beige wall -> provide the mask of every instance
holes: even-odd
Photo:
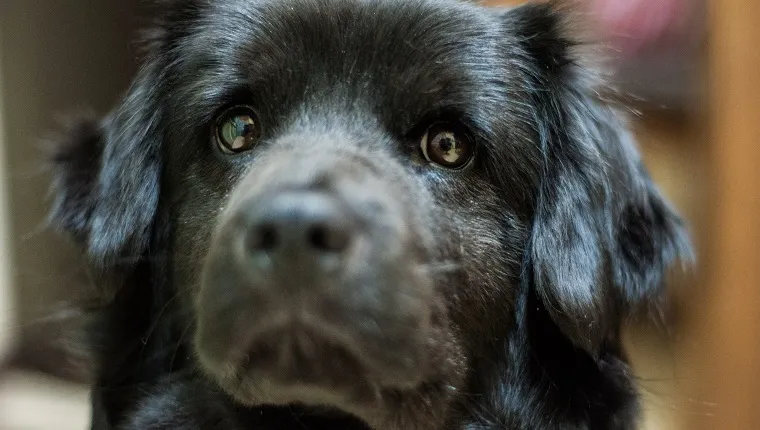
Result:
[[[8,226],[7,189],[6,175],[8,171],[5,154],[6,150],[4,135],[3,108],[3,95],[0,87],[0,363],[4,360],[9,352],[15,333],[16,325],[12,313],[12,290],[10,270],[11,266],[9,259],[9,247],[10,243]],[[0,51],[0,82],[2,82],[2,56]]]
[[[9,356],[10,337],[18,335],[17,364],[21,361],[28,367],[59,372],[62,358],[58,322],[45,319],[55,314],[59,302],[87,291],[86,277],[82,276],[77,253],[68,242],[44,228],[48,204],[49,176],[44,168],[43,139],[56,129],[56,117],[85,109],[105,112],[125,88],[135,69],[133,41],[137,0],[0,0],[0,430],[82,430],[88,427],[89,408],[86,388],[34,373],[5,368],[3,358]],[[17,318],[11,323],[8,311],[13,311]]]
[[[49,320],[60,307],[61,302],[86,292],[89,285],[82,271],[78,254],[66,240],[50,232],[45,225],[48,206],[49,176],[46,171],[43,139],[56,130],[56,123],[61,116],[88,109],[101,113],[106,111],[125,88],[135,69],[134,48],[135,17],[138,0],[0,0],[0,47],[4,67],[0,90],[4,95],[2,105],[5,115],[5,128],[8,189],[10,234],[3,235],[4,242],[11,247],[14,262],[13,279],[24,360],[44,368],[57,361],[56,323]]]

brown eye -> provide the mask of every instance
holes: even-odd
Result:
[[[251,108],[245,107],[236,107],[227,111],[219,118],[216,128],[216,139],[218,147],[225,153],[232,154],[244,152],[253,149],[259,141],[261,134],[261,129],[256,115]]]
[[[461,126],[451,123],[443,122],[439,122],[432,125],[427,131],[423,137],[421,143],[421,148],[424,156],[430,162],[449,169],[461,169],[467,166],[474,156],[474,145],[470,137]]]

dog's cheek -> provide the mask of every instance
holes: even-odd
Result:
[[[441,241],[444,247],[443,253],[458,266],[458,272],[447,277],[446,295],[451,319],[463,338],[470,342],[469,349],[476,347],[475,343],[487,337],[504,337],[513,323],[513,311],[517,293],[524,248],[528,235],[528,229],[518,216],[507,209],[507,205],[486,182],[473,185],[463,184],[459,190],[444,192],[438,204],[442,219],[450,220],[444,231],[445,239]],[[474,196],[472,190],[480,190]]]
[[[187,292],[192,296],[197,293],[203,267],[207,257],[212,236],[219,222],[219,217],[223,210],[228,199],[230,186],[224,186],[232,181],[220,181],[220,185],[212,186],[208,185],[206,181],[194,179],[195,174],[171,191],[172,199],[170,207],[173,212],[172,217],[175,224],[172,229],[170,248],[170,254],[173,277],[172,282],[175,290]]]
[[[173,270],[172,283],[176,290],[194,295],[198,290],[204,261],[208,252],[210,239],[213,229],[213,216],[186,214],[179,214],[176,218],[177,225],[172,238],[171,255]]]

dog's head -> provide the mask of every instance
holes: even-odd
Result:
[[[157,263],[153,270],[165,270],[173,290],[193,297],[194,348],[204,371],[242,405],[297,404],[331,406],[362,418],[374,428],[438,428],[473,384],[473,373],[486,361],[509,369],[509,349],[521,347],[513,333],[526,330],[530,296],[567,343],[593,360],[617,345],[620,322],[629,312],[657,300],[667,266],[689,249],[682,227],[649,179],[631,139],[616,113],[595,98],[595,89],[561,12],[548,4],[496,10],[454,1],[227,0],[215,2],[189,0],[163,3],[160,22],[150,35],[147,59],[123,102],[103,122],[81,124],[57,155],[55,222],[83,243],[94,265],[105,270],[168,249],[168,262]],[[166,241],[156,240],[157,230],[170,232]]]

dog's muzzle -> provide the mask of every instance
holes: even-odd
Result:
[[[410,218],[409,198],[390,169],[361,154],[339,151],[302,158],[294,152],[282,152],[264,158],[261,168],[254,166],[233,193],[209,252],[198,300],[198,332],[195,344],[203,365],[226,386],[245,375],[255,385],[257,381],[286,397],[298,397],[305,387],[317,387],[324,392],[375,390],[380,387],[411,388],[418,384],[424,372],[433,287],[422,266],[426,255],[417,220]],[[245,398],[248,403],[259,403],[265,399]],[[237,393],[237,397],[257,396]]]

